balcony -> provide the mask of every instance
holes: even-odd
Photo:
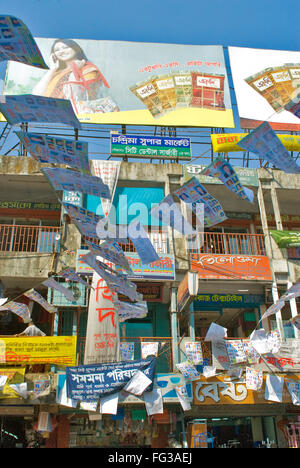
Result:
[[[46,226],[15,225],[10,225],[0,224],[0,252],[28,252],[51,253],[55,251],[59,251],[60,239],[60,227]]]
[[[239,255],[262,256],[266,256],[264,238],[264,234],[228,233],[224,233],[207,232],[203,233],[199,233],[198,237],[192,240],[189,240],[189,249],[190,253],[209,253],[219,255]]]
[[[134,360],[138,360],[142,359],[141,351],[143,342],[153,342],[158,343],[158,352],[156,370],[157,373],[168,373],[173,372],[172,340],[172,337],[120,337],[120,342],[127,342],[134,343]],[[77,347],[78,363],[83,364],[85,344],[85,337],[78,337],[77,342]]]

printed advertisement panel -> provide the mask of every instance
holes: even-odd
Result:
[[[298,118],[290,112],[286,110],[284,106],[290,101],[298,95],[299,91],[300,65],[300,52],[292,51],[270,50],[239,47],[228,47],[233,81],[236,96],[241,127],[249,129],[255,128],[265,121],[269,122],[274,130],[300,131],[300,122]]]
[[[76,356],[77,336],[45,336],[43,337],[6,337],[0,339],[0,349],[1,351],[0,362],[7,365],[16,364],[22,364],[26,363],[27,365],[40,364],[54,364],[64,366],[75,365],[76,361]]]
[[[257,391],[247,389],[245,378],[244,380],[231,381],[225,376],[215,376],[208,381],[203,377],[197,381],[193,381],[193,387],[194,405],[237,404],[274,404],[274,401],[267,400],[265,397],[265,393],[266,377],[264,376],[264,382],[262,388]],[[288,404],[292,403],[290,394],[285,384],[282,393],[282,403]],[[297,382],[299,375],[292,376],[284,374],[289,380]]]
[[[191,268],[199,273],[199,279],[225,279],[229,280],[236,279],[253,280],[268,281],[272,281],[272,276],[269,258],[264,256],[231,255],[201,254],[191,254]]]
[[[43,71],[18,63],[10,62],[8,66],[3,93],[7,95],[28,94],[67,99],[71,100],[75,112],[81,122],[94,123],[198,127],[199,126],[235,128],[223,51],[222,46],[206,46],[114,41],[82,40],[39,38],[36,41],[50,70]]]

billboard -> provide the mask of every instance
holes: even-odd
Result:
[[[92,123],[200,127],[221,127],[234,128],[234,122],[223,50],[222,46],[205,46],[97,40],[75,40],[39,38],[36,41],[50,70],[43,71],[14,62],[9,63],[7,68],[3,94],[34,94],[71,100],[75,112],[81,122]]]
[[[294,115],[283,107],[299,93],[300,67],[300,52],[292,51],[271,50],[236,47],[228,47],[233,81],[240,120],[241,128],[253,129],[265,121],[269,122],[274,130],[300,131],[300,120]]]

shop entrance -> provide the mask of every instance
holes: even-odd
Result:
[[[251,417],[246,417],[240,418],[222,417],[224,418],[212,418],[207,420],[207,425],[208,431],[214,438],[214,447],[225,448],[253,448],[253,441],[251,423]]]
[[[0,417],[0,448],[24,448],[27,444],[25,432],[25,423],[24,418],[18,417],[12,417],[9,416],[5,417]]]

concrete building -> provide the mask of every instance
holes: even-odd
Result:
[[[281,403],[255,399],[245,385],[228,381],[221,354],[212,359],[212,347],[203,340],[212,321],[228,329],[228,339],[247,338],[258,325],[264,311],[300,277],[300,249],[279,249],[268,230],[300,230],[299,200],[300,176],[286,174],[277,170],[240,168],[239,177],[254,193],[254,204],[243,200],[212,178],[199,179],[211,195],[220,201],[227,216],[224,222],[207,229],[200,238],[200,250],[170,228],[150,221],[143,223],[160,258],[168,258],[169,266],[140,274],[136,282],[148,305],[148,315],[145,319],[123,322],[120,328],[121,342],[135,342],[135,359],[139,359],[142,341],[155,341],[159,343],[158,377],[168,391],[164,391],[165,414],[153,419],[153,427],[147,427],[144,407],[139,400],[127,399],[120,405],[130,417],[135,429],[127,441],[116,434],[119,422],[108,417],[100,424],[90,418],[87,411],[63,407],[56,402],[56,393],[63,368],[48,365],[25,370],[32,382],[43,374],[51,378],[51,393],[35,402],[10,397],[0,399],[0,416],[8,429],[13,419],[18,422],[20,440],[36,422],[39,414],[48,413],[55,417],[53,430],[43,439],[43,444],[50,447],[69,446],[113,446],[122,445],[166,447],[171,433],[179,440],[197,444],[192,429],[202,420],[217,444],[224,444],[231,440],[243,448],[267,439],[278,446],[285,446],[288,442],[285,438],[287,426],[298,420],[300,413],[286,396]],[[72,303],[42,285],[43,281],[67,267],[73,268],[89,281],[92,273],[80,263],[80,257],[86,250],[86,245],[77,229],[62,212],[58,198],[41,171],[41,165],[29,157],[3,157],[0,162],[0,278],[4,287],[3,296],[29,304],[35,323],[48,335],[77,335],[78,364],[81,364],[84,349],[89,295],[88,289],[77,287],[76,303]],[[135,203],[159,202],[164,196],[172,193],[191,177],[198,176],[201,166],[193,165],[122,162],[114,202],[117,212],[122,216],[121,195],[127,195],[127,216],[137,214],[129,208]],[[192,409],[183,413],[171,379],[180,377],[177,383],[184,382],[175,365],[186,360],[185,342],[201,342],[204,364],[217,365],[218,373],[224,372],[216,381],[212,378],[186,384]],[[297,314],[297,300],[293,299],[279,312],[261,322],[267,332],[277,329],[286,348],[290,350],[298,337],[296,330],[288,321]],[[21,332],[24,328],[23,322],[10,312],[0,312],[0,336],[6,336]],[[294,361],[267,361],[267,370],[291,378],[299,372],[296,355]],[[57,314],[46,313],[39,305],[28,300],[22,294],[33,287],[59,309]],[[84,207],[94,210],[98,203],[86,196],[81,200]],[[133,245],[123,246],[127,257],[133,259],[135,254]],[[194,288],[188,288],[187,277],[190,271]],[[140,430],[144,433],[142,440],[132,436]],[[28,427],[24,428],[24,417]]]

